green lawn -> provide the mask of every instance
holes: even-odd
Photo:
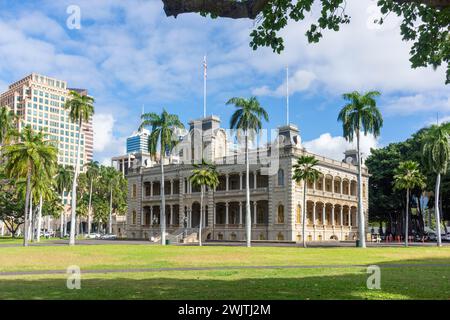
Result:
[[[317,248],[303,249],[288,247],[195,247],[140,245],[93,245],[69,247],[64,246],[40,247],[0,247],[0,271],[65,270],[70,265],[78,265],[83,270],[150,268],[243,266],[275,266],[320,265],[324,268],[286,269],[237,269],[197,271],[173,271],[82,274],[82,290],[67,290],[65,275],[0,276],[0,299],[147,299],[431,299],[450,299],[450,247],[376,248],[361,249],[355,248]],[[359,267],[345,268],[328,268],[327,265],[356,265],[379,265],[381,269],[381,290],[367,290],[366,285],[367,276],[366,268]],[[443,266],[410,266],[410,264],[440,264]],[[390,268],[387,264],[405,264],[405,267]]]

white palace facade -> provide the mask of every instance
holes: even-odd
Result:
[[[293,181],[293,166],[301,155],[314,155],[319,161],[318,169],[322,175],[315,184],[309,184],[307,189],[306,228],[306,241],[355,240],[357,233],[357,179],[356,152],[352,151],[347,152],[345,161],[338,161],[309,153],[302,147],[298,129],[292,125],[277,128],[277,137],[271,144],[250,150],[250,187],[252,240],[281,241],[302,241],[302,224],[303,184]],[[205,195],[202,239],[206,240],[241,241],[245,240],[245,205],[246,197],[245,186],[246,168],[243,148],[232,149],[229,135],[226,130],[220,127],[220,118],[213,116],[190,122],[190,130],[182,137],[179,145],[165,163],[165,186],[167,237],[173,241],[197,241],[200,216],[200,190],[193,187],[189,181],[192,168],[191,160],[200,153],[210,162],[214,163],[219,174],[220,185],[214,190],[208,190]],[[160,236],[161,174],[159,160],[154,161],[144,154],[138,154],[118,165],[126,166],[126,176],[128,180],[128,208],[126,232],[128,238],[157,240]],[[368,201],[368,170],[363,166],[363,196],[364,210],[367,223]],[[201,145],[203,150],[197,150],[196,145]]]

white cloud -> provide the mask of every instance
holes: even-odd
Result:
[[[116,138],[113,133],[115,121],[114,117],[110,114],[95,114],[93,117],[94,143],[94,151],[102,153],[103,152],[107,152],[113,155],[119,155],[125,153],[125,138]]]
[[[334,159],[340,161],[343,159],[345,151],[351,149],[356,149],[356,141],[349,143],[344,137],[340,136],[333,136],[329,133],[323,133],[319,138],[309,141],[303,143],[304,147],[309,151],[313,153]],[[378,148],[378,140],[373,137],[373,135],[364,136],[364,134],[361,138],[360,148],[364,158],[370,155],[370,148]]]
[[[446,112],[450,111],[450,98],[439,95],[429,94],[423,93],[419,93],[419,94],[404,96],[389,100],[385,105],[382,105],[383,112],[388,115],[402,115],[402,116],[414,114],[421,112],[428,112],[432,111],[441,112]]]
[[[351,15],[351,24],[341,26],[340,32],[326,31],[318,44],[309,44],[304,34],[313,20],[311,16],[298,23],[290,21],[287,26],[281,33],[285,42],[285,51],[280,55],[273,54],[272,49],[258,49],[256,55],[247,55],[249,64],[263,74],[271,74],[278,73],[288,65],[295,68],[313,71],[319,81],[324,85],[323,89],[332,94],[338,94],[351,90],[361,90],[376,89],[386,93],[391,93],[397,91],[421,92],[444,89],[445,71],[443,66],[434,71],[431,67],[412,69],[409,60],[409,51],[412,43],[402,41],[399,26],[399,19],[391,14],[386,21],[390,25],[385,25],[380,29],[369,27],[374,18],[373,11],[367,10],[375,4],[372,0],[348,1],[346,8],[347,13]],[[248,46],[248,41],[242,47]]]

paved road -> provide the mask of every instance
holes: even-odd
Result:
[[[143,240],[105,240],[88,239],[84,240],[77,240],[76,243],[80,245],[156,245],[158,244]],[[355,242],[351,241],[328,241],[324,242],[309,242],[307,247],[320,248],[347,247],[355,247]],[[293,242],[261,242],[257,241],[252,243],[252,246],[259,247],[301,247],[301,244]],[[30,246],[64,246],[68,245],[68,240],[53,240],[40,243],[30,243]],[[206,246],[245,246],[245,242],[226,242],[218,241],[216,242],[207,242],[203,244]],[[403,246],[403,243],[394,242],[386,243],[385,242],[377,244],[378,243],[367,242],[367,247],[399,247]],[[427,242],[423,243],[419,242],[409,243],[410,246],[422,247],[424,246],[431,247],[436,246],[436,242]],[[21,243],[9,244],[0,244],[0,247],[18,247],[23,245]],[[193,243],[185,244],[176,244],[174,245],[183,246],[197,246],[198,244]],[[443,246],[450,246],[450,242],[443,242]]]

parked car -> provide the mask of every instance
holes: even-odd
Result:
[[[43,237],[48,238],[54,237],[55,233],[56,232],[52,231],[44,230],[41,234]]]
[[[100,239],[107,240],[113,240],[117,239],[117,236],[114,234],[104,234],[106,235],[102,235],[100,238]]]
[[[450,242],[450,233],[446,233],[448,234],[442,236],[442,241]]]
[[[87,240],[88,239],[99,239],[101,238],[101,234],[97,233],[92,233],[88,235],[86,235]]]

